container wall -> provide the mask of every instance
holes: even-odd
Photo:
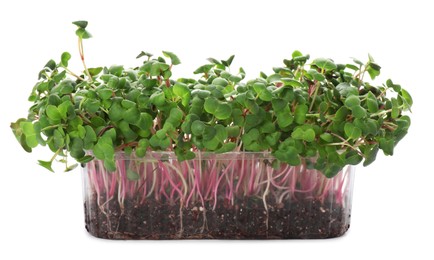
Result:
[[[347,167],[335,177],[328,179],[321,173],[308,167],[309,163],[294,167],[284,164],[277,165],[269,153],[239,153],[213,154],[197,153],[194,160],[178,162],[173,153],[149,152],[145,158],[135,158],[117,154],[117,172],[106,172],[101,161],[95,160],[87,164],[83,171],[86,228],[93,235],[100,238],[119,239],[194,239],[207,238],[230,239],[315,238],[337,237],[344,234],[349,227],[354,173],[354,167]]]

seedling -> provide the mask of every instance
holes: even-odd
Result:
[[[411,110],[412,98],[408,92],[390,79],[383,84],[372,82],[380,73],[381,68],[370,55],[366,64],[356,59],[347,64],[341,64],[327,58],[311,59],[297,50],[269,75],[261,72],[260,77],[248,80],[242,67],[235,74],[230,69],[234,55],[225,60],[209,58],[208,63],[195,70],[198,79],[186,78],[172,79],[172,70],[181,60],[172,52],[164,51],[162,56],[156,57],[143,51],[136,57],[142,61],[140,65],[130,69],[119,66],[88,68],[85,62],[83,40],[90,38],[86,21],[73,22],[77,27],[79,56],[85,70],[75,74],[68,67],[72,55],[64,51],[59,61],[49,60],[42,70],[29,98],[32,103],[27,118],[20,118],[10,126],[23,148],[28,152],[39,145],[46,146],[55,154],[48,160],[39,161],[40,165],[53,172],[52,163],[56,160],[64,163],[68,172],[78,166],[67,159],[71,157],[83,165],[89,163],[87,168],[90,180],[97,195],[97,205],[101,208],[112,200],[117,200],[122,210],[129,196],[143,204],[150,198],[172,204],[179,203],[180,233],[182,229],[183,206],[201,204],[204,219],[202,230],[206,228],[206,211],[210,202],[214,211],[221,196],[233,205],[237,197],[260,198],[267,213],[270,201],[279,204],[288,199],[295,199],[294,191],[309,193],[315,187],[322,187],[313,197],[322,202],[333,193],[337,204],[344,204],[343,178],[336,185],[332,179],[348,165],[356,165],[362,162],[365,167],[375,161],[378,151],[382,150],[387,155],[393,155],[395,146],[406,135],[410,125],[410,118],[403,112]],[[212,156],[236,151],[234,160],[221,160]],[[254,156],[260,160],[260,165],[253,165],[253,159],[245,160],[243,156]],[[324,178],[312,178],[309,172],[321,172]],[[158,151],[168,152],[168,158],[158,155]],[[205,156],[208,160],[203,164],[198,156]],[[150,153],[148,160],[145,164],[142,159]],[[171,153],[176,155],[177,160],[173,160]]]

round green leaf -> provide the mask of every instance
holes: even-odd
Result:
[[[367,113],[366,115],[366,110],[362,107],[358,105],[351,107],[352,113],[352,115],[356,118],[360,118],[358,119],[366,117]]]
[[[222,103],[220,104],[219,104],[214,112],[214,114],[217,119],[222,120],[230,118],[232,111],[232,109],[230,105],[226,103]]]
[[[354,140],[358,139],[361,135],[362,133],[361,129],[355,126],[351,123],[347,122],[346,124],[345,122],[344,130],[346,137]]]
[[[71,57],[71,54],[67,52],[63,52],[65,53],[62,53],[61,58],[61,65],[64,67],[68,67],[68,63]]]
[[[314,60],[313,60],[312,64],[316,65],[318,67],[323,70],[330,71],[328,70],[333,70],[337,68],[336,64],[331,60],[330,59],[322,58],[318,58]]]
[[[46,113],[49,119],[53,120],[54,121],[58,121],[62,119],[62,117],[59,111],[56,106],[52,105],[48,105],[46,108]]]
[[[308,106],[303,104],[302,105],[298,104],[300,105],[297,105],[295,110],[294,112],[295,122],[298,124],[304,124],[306,117],[306,115],[308,111]]]
[[[360,101],[359,97],[355,95],[351,95],[346,98],[344,103],[347,108],[351,108],[355,106],[359,106],[360,105]]]
[[[195,120],[191,125],[191,131],[193,135],[200,136],[204,133],[206,126],[202,121],[198,120]]]

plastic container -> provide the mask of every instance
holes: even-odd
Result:
[[[106,172],[101,161],[95,160],[87,164],[83,171],[85,217],[86,229],[95,237],[110,239],[261,239],[328,238],[341,236],[348,230],[350,223],[352,194],[354,175],[354,167],[348,166],[335,177],[328,179],[321,173],[308,167],[306,162],[296,167],[283,164],[277,165],[270,153],[252,153],[234,152],[222,154],[197,153],[194,160],[179,162],[172,152],[148,152],[145,158],[128,157],[121,153],[117,154],[117,170],[113,172]]]

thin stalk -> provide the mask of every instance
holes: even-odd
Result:
[[[169,163],[165,164],[165,165],[171,168],[177,173],[181,180],[182,184],[184,188],[184,192],[182,193],[181,193],[185,199],[186,195],[187,197],[188,187],[188,186],[184,177],[180,171],[175,167]]]
[[[82,81],[85,81],[85,79],[77,75],[66,67],[63,67],[67,73],[78,79]]]
[[[320,83],[319,82],[315,82],[315,88],[314,95],[313,95],[311,103],[309,108],[309,112],[311,112],[312,109],[315,102],[315,100],[317,96],[318,91],[320,87]]]
[[[269,215],[268,208],[266,200],[266,198],[269,192],[271,175],[271,171],[269,170],[267,170],[267,178],[268,180],[266,188],[262,197],[263,203],[264,203],[264,207],[266,212],[266,227],[268,233],[269,221]]]
[[[81,37],[78,37],[78,45],[79,51],[83,66],[85,70],[85,72],[88,77],[88,81],[91,82],[93,80],[91,75],[90,74],[85,62],[84,55],[83,41]]]

